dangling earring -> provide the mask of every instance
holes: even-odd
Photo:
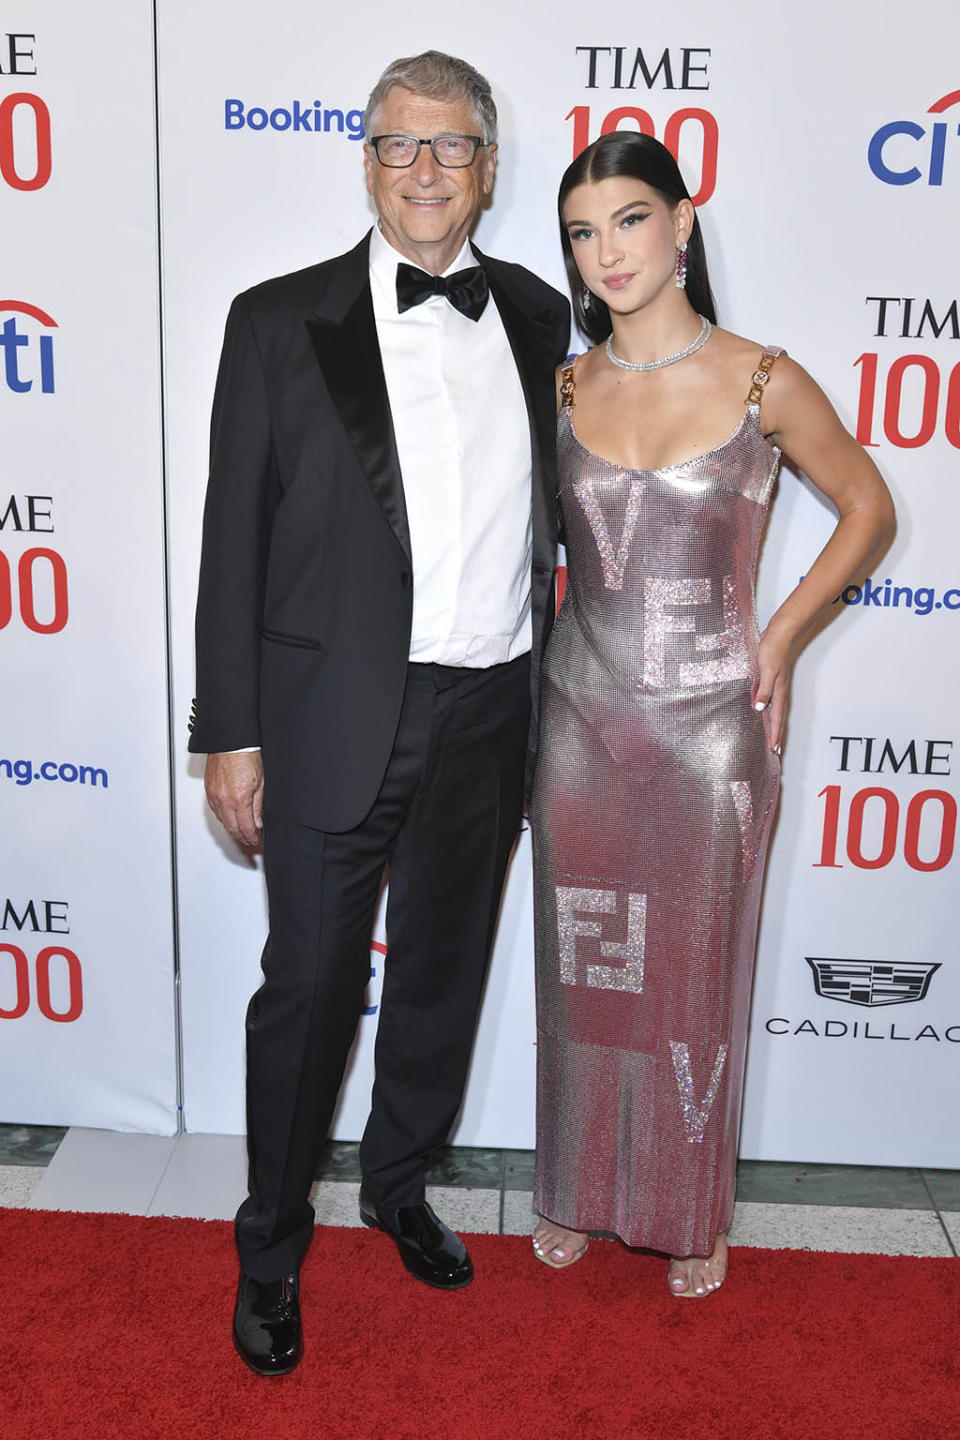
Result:
[[[686,286],[687,264],[687,242],[683,242],[678,248],[677,252],[676,267],[676,277],[675,284],[678,289],[684,290]]]
[[[581,287],[581,303],[583,311],[586,313],[590,308],[592,293],[584,282]]]

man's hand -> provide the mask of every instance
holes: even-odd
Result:
[[[264,781],[261,755],[259,751],[230,753],[210,753],[207,758],[205,774],[205,787],[208,803],[216,816],[234,840],[249,846],[258,846],[262,833],[262,804]]]

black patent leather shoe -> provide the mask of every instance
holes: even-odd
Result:
[[[241,1272],[238,1288],[233,1328],[234,1345],[241,1357],[252,1370],[261,1375],[285,1375],[296,1367],[302,1356],[302,1334],[298,1295],[299,1281],[296,1272],[272,1282],[260,1282]]]
[[[366,1226],[379,1229],[389,1235],[396,1244],[405,1268],[416,1278],[436,1288],[457,1289],[473,1280],[473,1265],[463,1241],[440,1220],[427,1202],[400,1208],[377,1207],[361,1193],[360,1202],[360,1218]]]

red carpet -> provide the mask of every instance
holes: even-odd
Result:
[[[432,1291],[407,1276],[388,1240],[372,1231],[319,1230],[303,1272],[306,1355],[300,1369],[288,1378],[264,1380],[248,1373],[232,1349],[228,1329],[235,1281],[231,1231],[226,1223],[0,1210],[0,1270],[3,1344],[0,1365],[0,1435],[5,1440],[206,1440],[544,1440],[657,1436],[677,1440],[957,1440],[960,1435],[960,1265],[957,1261],[737,1250],[727,1287],[704,1303],[677,1301],[664,1288],[664,1263],[599,1241],[570,1272],[554,1275],[533,1259],[528,1240],[479,1235],[470,1241],[479,1278],[453,1295]]]

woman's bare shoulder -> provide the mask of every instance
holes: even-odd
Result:
[[[750,390],[762,356],[773,351],[777,356],[768,370],[768,378],[762,385],[762,427],[765,434],[779,433],[790,420],[806,423],[816,420],[826,423],[835,419],[832,407],[820,387],[800,363],[789,356],[781,343],[769,342],[764,344],[727,332],[717,332],[724,345],[723,359],[726,367],[740,376],[746,393]]]
[[[755,341],[715,325],[711,339],[711,343],[717,351],[722,351],[724,362],[730,364],[751,365],[755,368],[760,356],[768,350],[768,344]]]
[[[712,338],[717,341],[717,358],[727,373],[737,374],[748,389],[763,355],[773,353],[775,357],[765,389],[766,395],[790,397],[807,393],[817,388],[808,373],[786,353],[786,348],[778,341],[760,342],[716,327]]]

